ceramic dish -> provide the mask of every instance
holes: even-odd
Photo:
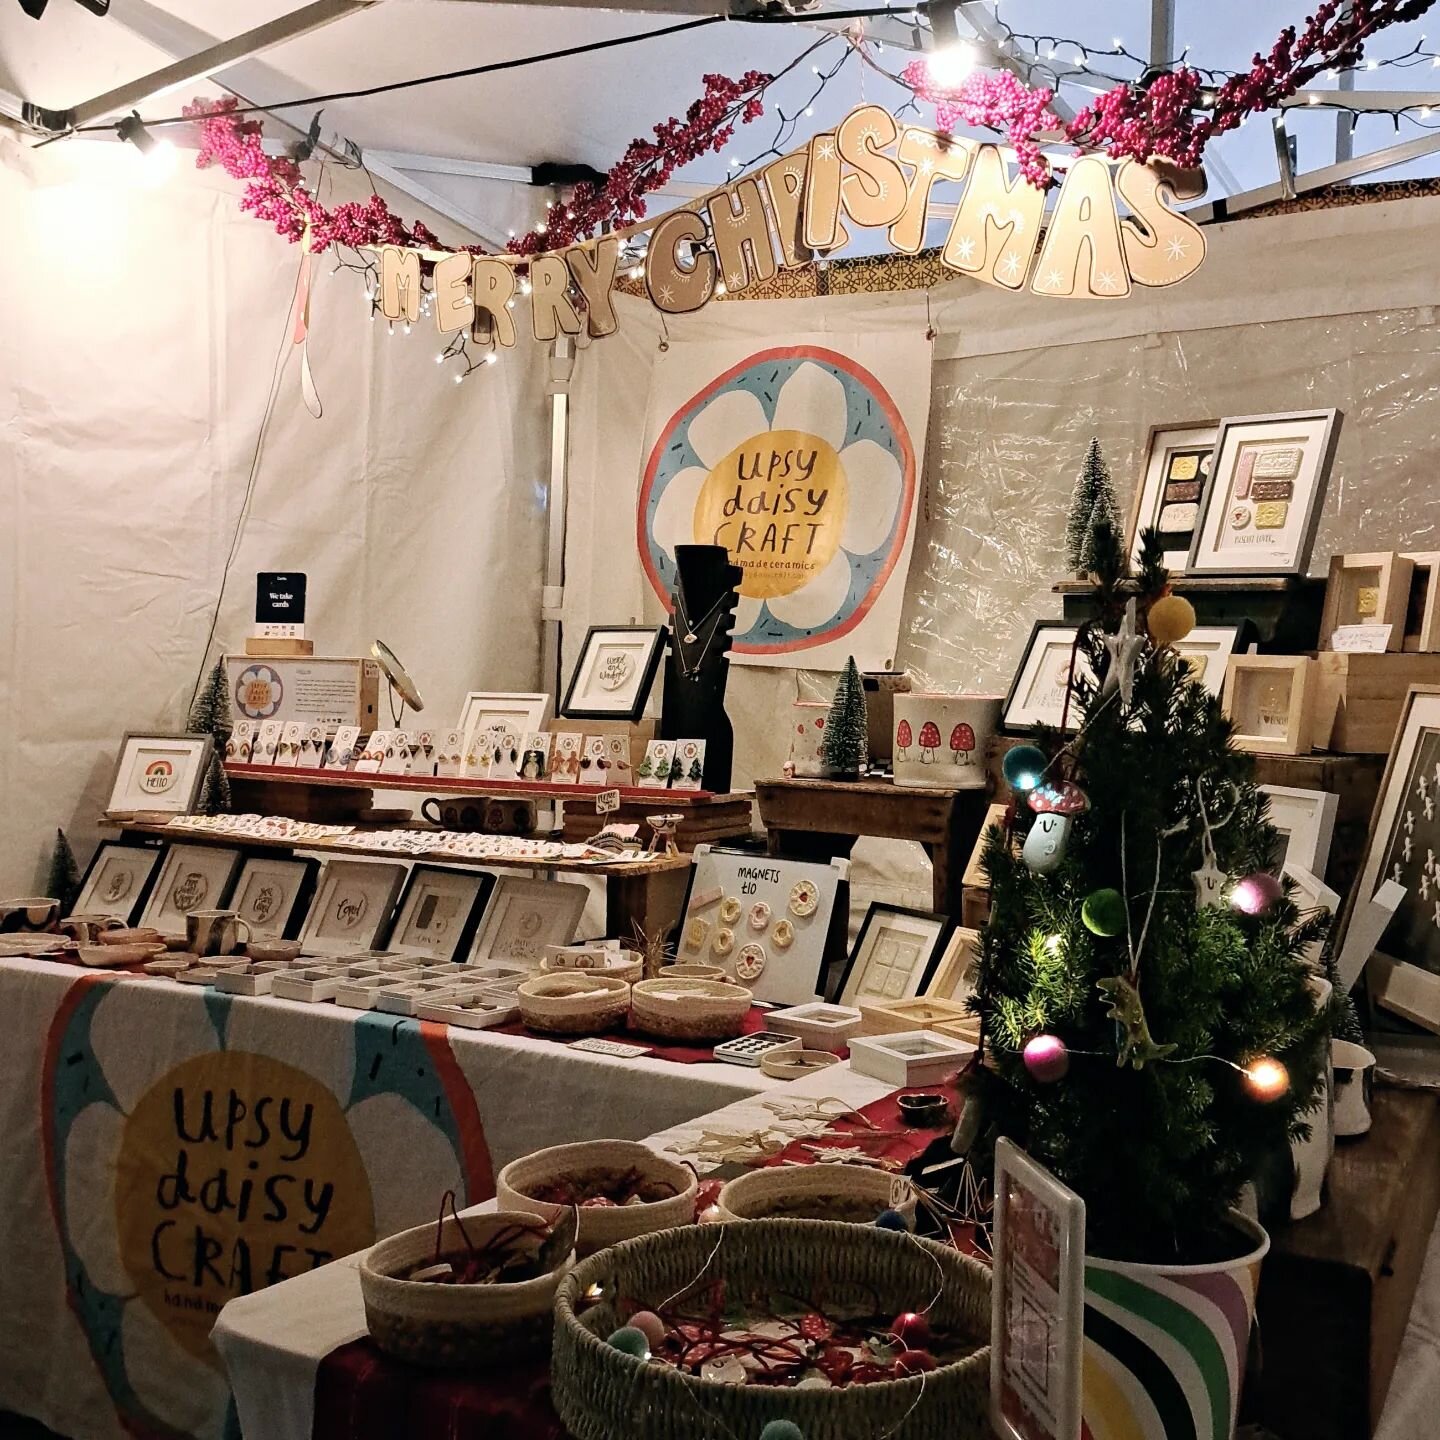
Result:
[[[301,946],[298,941],[272,940],[257,940],[247,942],[246,951],[249,960],[259,962],[288,962],[297,958],[301,952]]]
[[[165,945],[159,941],[150,943],[106,944],[78,947],[78,955],[82,964],[91,967],[120,967],[142,963],[165,951]]]
[[[66,936],[37,933],[0,936],[0,958],[41,956],[63,952],[72,947],[72,943]]]

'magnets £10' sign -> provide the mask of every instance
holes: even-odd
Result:
[[[1063,180],[1047,217],[1045,193],[1025,181],[1002,146],[898,123],[879,105],[855,108],[834,131],[817,134],[804,147],[688,206],[632,228],[651,232],[644,268],[645,291],[660,310],[674,315],[699,310],[722,288],[734,294],[771,279],[779,269],[800,269],[846,244],[850,225],[885,229],[891,247],[915,255],[924,245],[932,188],[942,180],[963,186],[940,254],[944,266],[992,286],[1060,298],[1123,298],[1134,286],[1167,287],[1192,275],[1205,258],[1205,236],[1172,202],[1204,193],[1201,173],[1089,154],[1051,157]],[[434,311],[441,334],[473,326],[506,347],[516,343],[512,301],[521,292],[515,264],[528,263],[533,334],[541,341],[563,334],[605,336],[618,328],[611,293],[620,261],[621,235],[613,234],[517,262],[516,257],[476,257],[464,252],[434,256]],[[389,319],[417,320],[420,308],[422,252],[387,246],[381,252],[381,309]]]

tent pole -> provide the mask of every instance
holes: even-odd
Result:
[[[563,603],[570,430],[570,381],[574,366],[575,346],[569,336],[561,335],[554,341],[549,362],[550,430],[550,466],[547,499],[546,551],[544,560],[542,601],[541,672],[542,688],[548,688],[558,701],[563,693],[561,683],[561,619]]]

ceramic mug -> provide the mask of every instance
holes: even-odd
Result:
[[[1332,1042],[1331,1051],[1334,1091],[1334,1128],[1337,1137],[1364,1135],[1371,1127],[1371,1109],[1374,1080],[1375,1055],[1359,1044],[1337,1039]]]
[[[101,932],[124,928],[124,922],[117,917],[98,914],[73,914],[60,921],[60,929],[81,944],[90,945],[98,943]]]
[[[186,916],[186,950],[198,956],[229,955],[236,951],[241,941],[240,930],[244,931],[244,939],[249,941],[252,928],[232,910],[195,910]]]
[[[448,802],[435,797],[428,797],[422,802],[421,812],[425,819],[447,830],[469,832],[478,831],[484,828],[484,814],[480,807],[472,803]]]
[[[55,933],[59,928],[61,902],[57,899],[45,897],[26,897],[0,901],[0,933],[22,932],[39,933]]]

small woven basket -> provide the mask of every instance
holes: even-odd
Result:
[[[643,981],[632,987],[631,999],[633,1028],[662,1038],[684,1040],[716,1040],[736,1037],[742,1033],[744,1022],[753,1002],[751,990],[726,982],[678,977]]]
[[[886,1172],[855,1166],[836,1164],[819,1164],[800,1166],[775,1166],[752,1170],[725,1183],[716,1201],[725,1219],[747,1221],[765,1218],[787,1218],[841,1221],[871,1225],[883,1210],[894,1208],[911,1217],[917,1204],[912,1193],[901,1205],[892,1207],[891,1194],[895,1178]]]
[[[479,1285],[437,1284],[398,1278],[404,1273],[433,1258],[436,1252],[436,1226],[428,1224],[398,1233],[378,1243],[360,1259],[359,1272],[367,1325],[378,1348],[395,1358],[432,1369],[489,1367],[546,1352],[553,1328],[552,1313],[555,1292],[574,1255],[549,1274],[520,1283]],[[455,1219],[445,1220],[439,1241],[442,1258],[463,1259],[468,1253],[465,1235],[478,1247],[509,1226],[536,1226],[536,1217],[529,1213],[500,1211],[464,1217],[464,1235]]]
[[[596,972],[570,971],[538,975],[524,981],[518,986],[516,995],[522,1021],[529,1028],[548,1033],[571,1034],[593,1034],[616,1027],[624,1021],[629,1008],[631,987],[622,980]]]
[[[558,1414],[573,1440],[732,1440],[755,1437],[771,1420],[790,1419],[809,1440],[858,1440],[899,1431],[904,1440],[987,1440],[991,1435],[987,1414],[991,1275],[985,1267],[949,1248],[913,1236],[834,1222],[770,1219],[741,1224],[687,1227],[629,1241],[581,1261],[563,1281],[556,1302],[551,1391]],[[637,1360],[605,1342],[635,1306],[660,1306],[696,1284],[724,1283],[727,1295],[823,1295],[827,1312],[888,1315],[921,1308],[935,1295],[928,1317],[933,1327],[973,1338],[979,1348],[965,1358],[913,1378],[821,1389],[718,1383],[683,1374],[667,1364]],[[583,1298],[598,1284],[602,1299],[588,1307]]]
[[[565,1206],[535,1199],[531,1193],[556,1181],[583,1177],[618,1178],[632,1171],[673,1188],[674,1194],[654,1201],[623,1205],[578,1207],[577,1254],[584,1255],[635,1236],[694,1222],[698,1184],[694,1171],[653,1151],[636,1141],[602,1140],[552,1146],[508,1163],[496,1177],[497,1203],[505,1210],[529,1212],[553,1223]]]

